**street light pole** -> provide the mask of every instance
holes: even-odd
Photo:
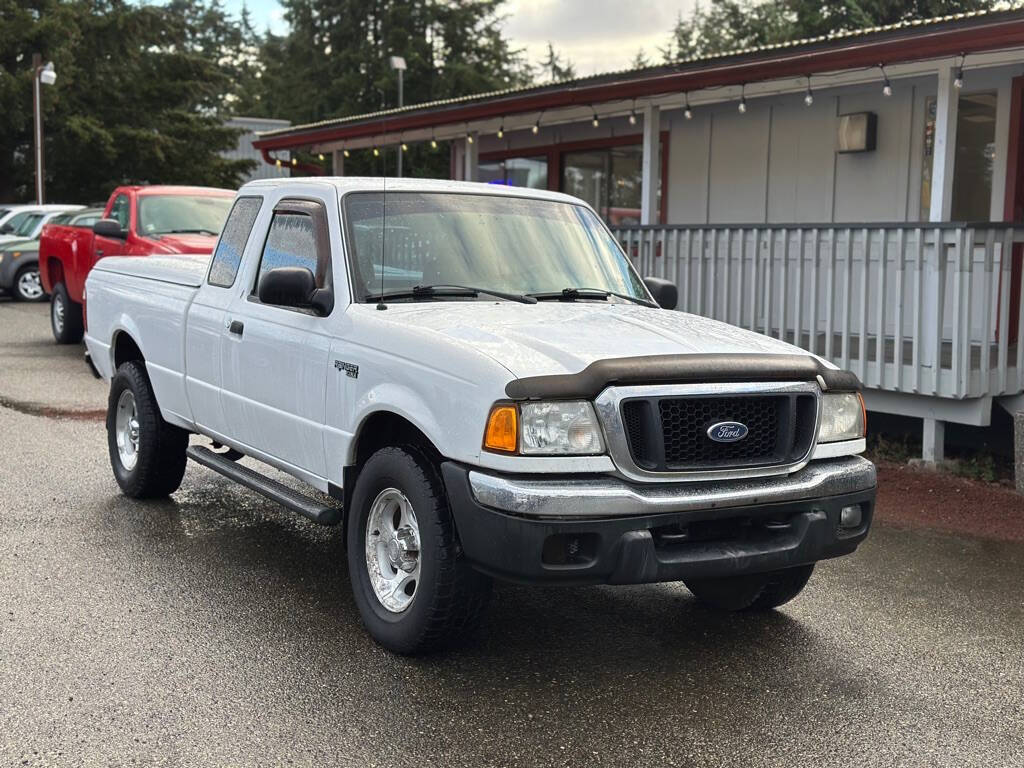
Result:
[[[41,106],[41,84],[53,85],[56,79],[56,74],[52,62],[43,65],[41,54],[35,53],[32,60],[33,72],[33,97],[35,165],[36,185],[36,202],[41,206],[44,202],[44,179],[43,140]]]
[[[406,63],[403,56],[390,56],[390,67],[398,72],[398,108],[402,108],[404,104],[404,72],[406,68]],[[397,149],[397,176],[402,178],[403,172],[403,152],[401,139]]]

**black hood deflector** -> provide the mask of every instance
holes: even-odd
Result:
[[[810,355],[781,355],[750,353],[726,354],[690,354],[643,356],[597,360],[578,373],[535,376],[513,380],[507,384],[505,390],[508,397],[514,400],[541,399],[593,399],[609,385],[634,385],[794,381],[816,381],[820,375],[828,392],[855,392],[861,389],[860,381],[853,372],[830,369]]]

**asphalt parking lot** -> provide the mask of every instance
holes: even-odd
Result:
[[[803,596],[772,615],[719,615],[702,610],[681,585],[545,589],[498,585],[487,624],[471,646],[447,655],[409,661],[379,649],[360,628],[337,532],[312,525],[194,465],[173,500],[145,504],[120,497],[109,469],[102,420],[106,387],[89,376],[77,348],[57,348],[50,341],[46,306],[0,302],[0,765],[145,765],[560,766],[1021,766],[1024,753],[1024,542],[945,533],[889,521],[886,508],[867,543],[852,557],[821,564]]]

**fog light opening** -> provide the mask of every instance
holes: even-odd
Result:
[[[840,512],[840,528],[857,528],[862,524],[863,514],[861,505],[857,504],[843,507]]]

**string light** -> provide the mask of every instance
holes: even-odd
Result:
[[[807,77],[807,87],[806,92],[804,97],[804,101],[805,105],[809,107],[813,105],[814,98],[811,86],[811,79],[809,74]]]
[[[635,109],[636,100],[634,99],[631,111],[628,120],[630,125],[637,125],[637,117]]]
[[[966,58],[966,54],[962,53],[961,55],[961,59],[953,84],[955,88],[962,89],[964,84],[964,62]]]
[[[342,153],[343,151],[343,155],[346,159],[350,157],[350,153],[348,149],[343,148]]]
[[[745,99],[745,84],[741,84],[741,98],[738,104],[738,113],[745,114],[747,110],[747,107]]]
[[[503,117],[497,131],[496,135],[498,139],[502,139],[504,136],[504,132]]]
[[[431,149],[438,149],[438,143],[435,137],[434,131],[432,128],[430,145]]]
[[[592,107],[593,112],[592,121],[592,126],[595,128],[599,127],[600,123],[596,110]]]
[[[321,161],[323,161],[326,159],[324,154],[323,153],[319,153],[318,155],[318,159]]]
[[[401,144],[401,148],[402,152],[407,152],[409,148],[407,143],[403,141]]]
[[[282,167],[282,162],[280,158],[276,158],[278,159],[275,159],[275,166],[279,168]]]
[[[692,120],[693,116],[693,112],[688,100],[688,93],[684,93],[684,117],[688,120]]]
[[[380,153],[379,149],[375,146],[374,148],[373,146],[372,152],[374,157],[379,157]]]
[[[884,65],[880,63],[879,66],[883,76],[883,86],[882,90],[883,96],[888,97],[892,96],[893,90],[888,76],[885,70]]]
[[[291,160],[291,165],[293,166],[297,166],[298,162],[297,158],[293,157]]]
[[[543,115],[543,110],[539,113],[535,122],[531,128],[532,135],[537,135],[539,132],[541,123],[541,119]]]

